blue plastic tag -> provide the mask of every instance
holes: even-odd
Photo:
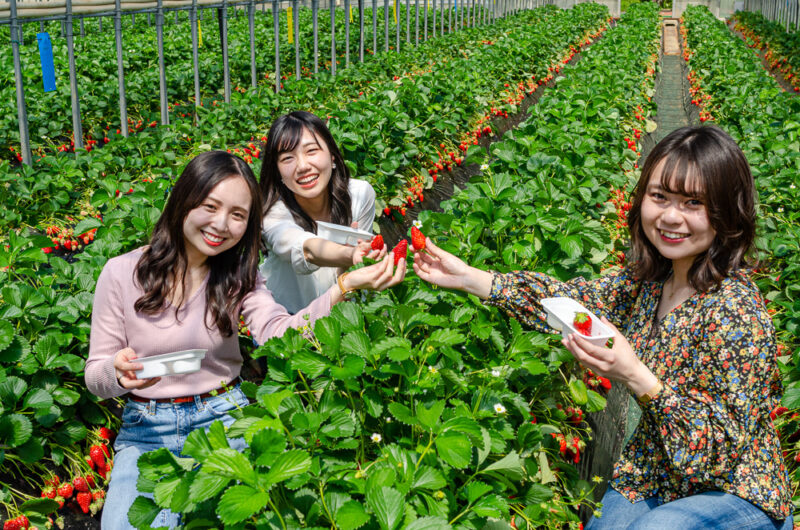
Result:
[[[46,32],[37,33],[37,37],[39,49],[42,72],[43,86],[45,92],[54,91],[56,90],[54,63],[52,45],[49,34]]]

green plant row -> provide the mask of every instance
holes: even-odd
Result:
[[[701,76],[699,83],[712,96],[713,108],[711,112],[717,124],[733,136],[745,152],[755,178],[759,200],[759,237],[757,244],[762,274],[757,279],[759,287],[767,299],[780,343],[779,348],[785,390],[784,403],[790,409],[800,408],[800,342],[797,337],[800,330],[800,230],[798,226],[800,195],[797,178],[800,161],[800,101],[791,94],[782,90],[743,41],[735,36],[705,8],[692,7],[684,15],[688,46],[692,53],[687,66]],[[798,452],[796,431],[800,425],[787,416],[786,421],[779,425],[794,486],[800,482],[800,472],[795,459]]]
[[[507,90],[503,84],[529,81],[532,74],[543,79],[564,55],[603,25],[607,11],[594,3],[568,14],[551,6],[523,13],[488,26],[450,34],[399,54],[380,54],[396,65],[397,57],[406,58],[392,79],[376,74],[372,61],[347,70],[345,75],[293,81],[276,95],[268,86],[235,94],[231,105],[202,107],[195,126],[188,118],[167,127],[148,128],[126,139],[120,139],[88,154],[82,151],[74,156],[46,156],[33,167],[6,168],[6,175],[0,161],[0,177],[9,185],[0,191],[3,203],[15,206],[0,214],[0,226],[38,226],[43,231],[52,218],[68,215],[77,219],[94,209],[114,201],[118,190],[138,190],[137,181],[170,176],[186,157],[205,149],[248,145],[246,141],[262,137],[273,118],[289,109],[304,108],[332,118],[330,126],[343,147],[353,175],[370,181],[378,193],[378,207],[404,201],[406,180],[432,158],[439,157],[435,147],[444,142],[455,144],[454,137],[465,129]],[[451,58],[441,56],[419,64],[420,50],[438,48],[456,47],[459,51]],[[511,103],[501,102],[498,107],[514,109]],[[252,152],[258,149],[252,142],[247,149]],[[250,158],[258,171],[258,159]],[[356,80],[355,89],[347,81]]]
[[[179,134],[192,134],[188,125],[182,127],[153,128],[127,140],[128,154],[113,144],[88,155],[45,158],[53,163],[54,180],[47,182],[48,174],[40,169],[17,168],[18,173],[5,174],[2,200],[19,215],[30,215],[29,209],[44,207],[55,213],[63,211],[56,201],[71,188],[95,186],[91,203],[102,212],[102,220],[88,215],[73,227],[76,234],[96,229],[96,241],[66,260],[41,251],[52,244],[50,238],[30,230],[9,230],[6,235],[6,250],[0,257],[0,440],[3,469],[11,475],[0,474],[0,483],[10,487],[9,479],[19,477],[25,483],[1,498],[8,507],[16,506],[38,492],[55,468],[62,477],[88,473],[81,454],[83,446],[94,441],[90,434],[96,426],[116,426],[109,408],[114,403],[101,403],[85,390],[81,376],[87,352],[92,296],[96,278],[107,259],[143,244],[159,215],[173,178],[191,155],[210,146],[192,145],[178,155],[174,146],[189,142]],[[560,36],[566,43],[583,38],[586,25],[600,25],[605,19],[605,8],[588,5],[575,11],[584,14],[588,20],[573,26],[576,34]],[[547,7],[538,13],[520,15],[519,22],[534,30],[529,22],[539,17],[548,22],[554,39],[566,30],[557,30],[557,24],[567,24],[566,13]],[[430,90],[427,83],[408,83],[408,87],[417,86],[421,97],[441,98],[428,102],[432,113],[444,98],[438,95],[443,89]],[[531,51],[532,63],[546,72],[550,58],[564,54],[570,47],[565,44],[562,50],[543,52],[541,60]],[[501,58],[515,50],[509,43],[463,50],[464,54],[480,57],[482,48],[502,50]],[[516,33],[515,24],[509,20],[491,30]],[[133,174],[166,177],[140,180],[131,185]],[[423,123],[416,126],[424,138],[431,126]],[[401,94],[406,81],[391,84]],[[495,76],[496,68],[484,62],[489,73]],[[399,115],[398,108],[387,105],[393,116]],[[115,193],[132,185],[133,193]],[[470,82],[481,77],[470,69]],[[451,92],[461,94],[451,78]],[[335,136],[348,140],[340,130]],[[231,112],[225,106],[215,112]],[[436,73],[437,81],[447,76]],[[64,188],[54,188],[56,181]],[[388,102],[388,97],[376,101]]]
[[[791,33],[786,31],[782,25],[775,21],[771,21],[758,12],[738,11],[733,16],[734,28],[742,32],[748,45],[760,49],[766,48],[766,59],[772,68],[777,69],[788,83],[793,86],[795,92],[800,92],[800,40],[800,33]]]
[[[60,22],[48,22],[45,28],[51,35],[58,91],[43,93],[37,36],[38,24],[27,24],[21,51],[28,117],[32,146],[40,155],[43,149],[70,148],[72,133],[71,106],[66,39],[60,36]],[[86,19],[86,36],[75,36],[75,52],[82,121],[85,138],[102,142],[107,138],[113,139],[119,127],[118,85],[115,37],[111,20],[107,19],[100,33],[97,19]],[[147,25],[145,16],[140,14],[134,24],[129,17],[123,17],[123,49],[127,105],[131,128],[139,128],[161,118],[157,94],[159,78],[156,27]],[[169,16],[164,27],[164,52],[167,75],[167,93],[172,120],[192,112],[194,97],[191,34],[188,12],[180,12],[177,25]],[[216,9],[207,9],[200,25],[202,45],[199,49],[199,63],[201,96],[206,106],[223,99],[223,65]],[[3,46],[0,50],[3,84],[0,94],[3,105],[0,122],[2,158],[13,159],[11,148],[19,146],[14,74],[11,47]],[[247,15],[234,16],[230,9],[227,21],[231,84],[234,90],[251,87],[249,24]],[[259,83],[267,87],[275,87],[275,55],[272,11],[255,12],[256,69]],[[302,8],[299,12],[301,70],[304,78],[313,74],[312,10]],[[289,43],[286,10],[279,13],[281,78],[293,77],[295,68],[295,45]],[[331,40],[329,11],[319,13],[319,68],[329,72],[331,59],[330,44]],[[365,10],[365,57],[372,56],[373,36],[377,35],[380,45],[377,51],[383,51],[384,17],[382,7],[377,15],[378,24],[374,35],[371,22],[372,10]],[[336,30],[338,73],[342,74],[345,66],[345,12],[341,8],[337,12]],[[357,11],[355,24],[351,24],[349,53],[352,64],[358,61]],[[406,39],[414,40],[414,25],[409,35],[401,24],[401,49],[413,47]],[[394,49],[396,36],[394,24],[390,19],[390,46]],[[5,26],[0,29],[0,39],[8,40],[10,30]],[[450,53],[448,49],[439,49],[437,55]]]
[[[593,485],[576,471],[589,432],[573,404],[593,412],[604,408],[605,399],[572,374],[571,355],[545,336],[524,331],[519,323],[473,298],[433,288],[410,274],[402,285],[361,302],[336,305],[331,316],[315,322],[313,340],[294,330],[263,345],[254,355],[267,357],[268,377],[260,386],[248,383],[243,388],[257,403],[234,412],[238,420],[226,431],[220,424],[188,437],[184,460],[160,449],[140,459],[141,483],[156,499],[138,498],[128,517],[142,529],[163,506],[182,513],[182,522],[193,528],[283,528],[398,529],[499,528],[579,527],[578,505],[589,500]],[[609,184],[623,185],[636,160],[622,140],[647,101],[658,44],[658,12],[653,4],[633,7],[565,76],[535,116],[499,144],[489,169],[443,206],[443,213],[422,212],[423,232],[476,265],[504,270],[531,267],[564,273],[595,273],[614,243],[599,219],[606,206],[587,219],[580,207],[609,198]],[[563,248],[556,242],[572,224],[585,227]],[[250,445],[242,454],[229,448],[229,439],[242,436]]]

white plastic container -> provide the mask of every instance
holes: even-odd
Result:
[[[322,238],[341,244],[355,246],[359,239],[370,241],[374,236],[372,233],[345,226],[325,222],[317,221],[317,235]]]
[[[133,362],[142,364],[143,368],[135,372],[138,379],[146,379],[156,377],[191,373],[199,371],[201,366],[201,362],[207,351],[206,349],[193,349],[140,358],[135,359]]]
[[[563,338],[574,332],[594,344],[604,346],[608,340],[614,336],[612,330],[601,321],[599,317],[589,311],[580,303],[570,298],[564,297],[542,298],[541,303],[547,314],[547,323],[553,328],[561,331]],[[592,334],[590,338],[580,333],[574,328],[573,323],[575,314],[579,312],[583,312],[588,314],[592,320]]]

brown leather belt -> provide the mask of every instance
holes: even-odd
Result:
[[[154,401],[157,403],[184,403],[193,402],[197,398],[203,399],[223,395],[227,392],[227,388],[232,388],[236,383],[236,381],[232,381],[229,385],[201,394],[197,395],[172,398],[164,398],[152,399],[136,396],[132,394],[128,397],[133,401],[145,403],[149,403],[150,401]]]

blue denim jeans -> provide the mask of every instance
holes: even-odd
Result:
[[[227,413],[235,408],[247,406],[248,400],[237,383],[229,392],[214,397],[204,398],[195,397],[194,401],[185,403],[165,403],[128,401],[122,415],[122,425],[114,445],[115,452],[114,463],[101,521],[102,530],[127,530],[135,528],[128,522],[127,512],[138,495],[152,498],[152,494],[140,493],[137,489],[138,469],[137,464],[140,454],[164,447],[180,457],[187,435],[198,428],[207,429],[214,421],[221,420],[227,427],[235,420]],[[163,509],[151,524],[152,527],[176,527],[179,523],[179,515]],[[231,446],[240,451],[245,448],[244,439],[231,439]]]
[[[710,491],[669,502],[664,504],[655,496],[633,503],[609,486],[602,500],[602,516],[598,518],[592,517],[585,528],[589,530],[614,530],[618,529],[641,530],[709,530],[713,529],[792,530],[793,526],[792,515],[784,520],[773,519],[755,505],[737,496],[719,491]]]

